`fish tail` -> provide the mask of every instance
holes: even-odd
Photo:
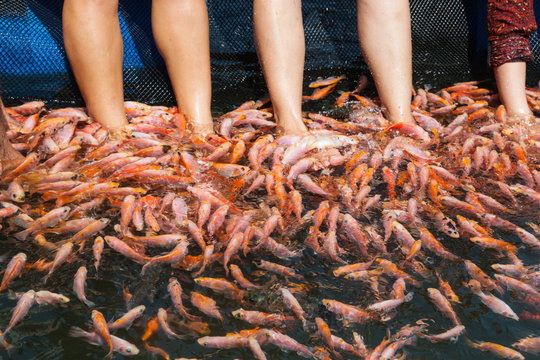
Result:
[[[16,347],[14,345],[3,342],[2,343],[4,347],[5,345],[5,349],[7,352],[9,357],[11,358],[14,351],[15,351]]]
[[[113,356],[113,351],[112,347],[111,347],[108,353],[105,358],[109,360],[112,360]]]
[[[465,343],[469,346],[475,348],[481,348],[478,343],[472,341],[467,337],[465,337]]]
[[[69,336],[74,337],[85,337],[85,331],[78,327],[71,327],[69,331]]]
[[[29,234],[27,230],[22,230],[24,231],[19,232],[14,235],[18,240],[22,240],[22,241],[26,240],[26,239]]]
[[[51,275],[50,271],[48,274],[43,277],[42,282],[43,284],[47,283],[48,280]]]
[[[95,307],[96,305],[95,303],[87,299],[83,299],[82,302],[89,307]]]
[[[405,296],[404,301],[405,302],[410,302],[412,300],[414,293],[414,291],[411,291]]]

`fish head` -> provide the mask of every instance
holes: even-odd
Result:
[[[134,356],[139,354],[139,350],[135,345],[131,344],[127,344],[119,347],[118,350],[122,355],[127,356]]]
[[[429,296],[434,296],[437,292],[438,294],[438,290],[434,288],[429,288],[427,289]]]
[[[200,345],[204,347],[208,347],[209,345],[209,343],[206,337],[202,337],[204,338],[199,338],[197,341]]]
[[[64,206],[64,208],[63,206],[60,214],[61,218],[65,218],[70,212],[71,210],[69,206]]]
[[[519,321],[519,317],[516,314],[505,311],[503,311],[502,314],[503,315],[506,317],[510,318],[514,320]]]
[[[239,309],[234,311],[233,310],[232,314],[235,318],[240,319],[242,319],[244,316],[244,311],[243,309]]]
[[[24,191],[20,193],[15,193],[11,194],[11,199],[16,202],[23,202],[25,197]]]
[[[495,271],[499,271],[499,273],[502,269],[501,264],[492,264],[491,266]],[[495,276],[496,278],[498,274],[495,274]]]
[[[481,240],[477,237],[474,237],[470,238],[470,241],[476,244],[480,244],[481,242]]]

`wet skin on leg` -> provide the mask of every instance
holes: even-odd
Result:
[[[125,136],[124,129],[128,124],[125,114],[123,103],[123,75],[122,71],[123,53],[123,46],[118,17],[118,0],[65,0],[63,8],[63,32],[66,51],[78,85],[86,104],[89,113],[95,120],[108,129],[111,138],[121,138]]]
[[[411,111],[412,73],[412,46],[409,2],[405,0],[357,0],[358,34],[362,52],[375,82],[376,87],[387,117],[392,123],[405,122],[414,122]]]
[[[302,119],[302,90],[305,47],[304,34],[302,21],[301,0],[254,0],[253,11],[255,44],[272,103],[279,132],[284,135],[308,135],[308,130]]]
[[[180,112],[185,115],[189,127],[193,135],[205,136],[214,133],[213,122],[211,111],[211,85],[209,35],[209,22],[205,0],[152,0],[152,28],[157,46],[166,64]]]

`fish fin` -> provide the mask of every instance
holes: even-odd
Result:
[[[83,303],[89,307],[95,307],[96,305],[95,303],[89,300],[85,299],[80,301],[84,302]]]
[[[144,275],[147,269],[151,266],[152,266],[153,263],[150,261],[143,265],[143,266],[141,270],[141,275]]]
[[[22,230],[24,231],[19,232],[14,235],[17,239],[22,241],[26,240],[26,239],[29,234],[27,230]]]

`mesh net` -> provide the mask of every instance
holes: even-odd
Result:
[[[81,105],[82,99],[68,64],[62,41],[62,2],[57,0],[10,0],[0,2],[0,80],[7,103],[36,99],[64,104]],[[485,12],[486,1],[458,0],[411,0],[414,80],[416,84],[436,83],[441,84],[487,76],[487,44]],[[228,102],[237,102],[265,91],[253,41],[252,26],[252,0],[232,0],[226,1],[208,0],[214,103],[226,95]],[[304,24],[306,40],[306,82],[312,74],[319,75],[345,73],[356,74],[369,72],[361,56],[357,40],[355,3],[348,0],[303,1]],[[126,100],[136,100],[148,103],[173,104],[174,98],[164,64],[153,42],[150,20],[151,0],[133,1],[120,0],[119,14],[124,46],[124,84]],[[528,67],[528,79],[531,84],[540,77],[540,40],[536,32],[530,40],[535,59]]]

